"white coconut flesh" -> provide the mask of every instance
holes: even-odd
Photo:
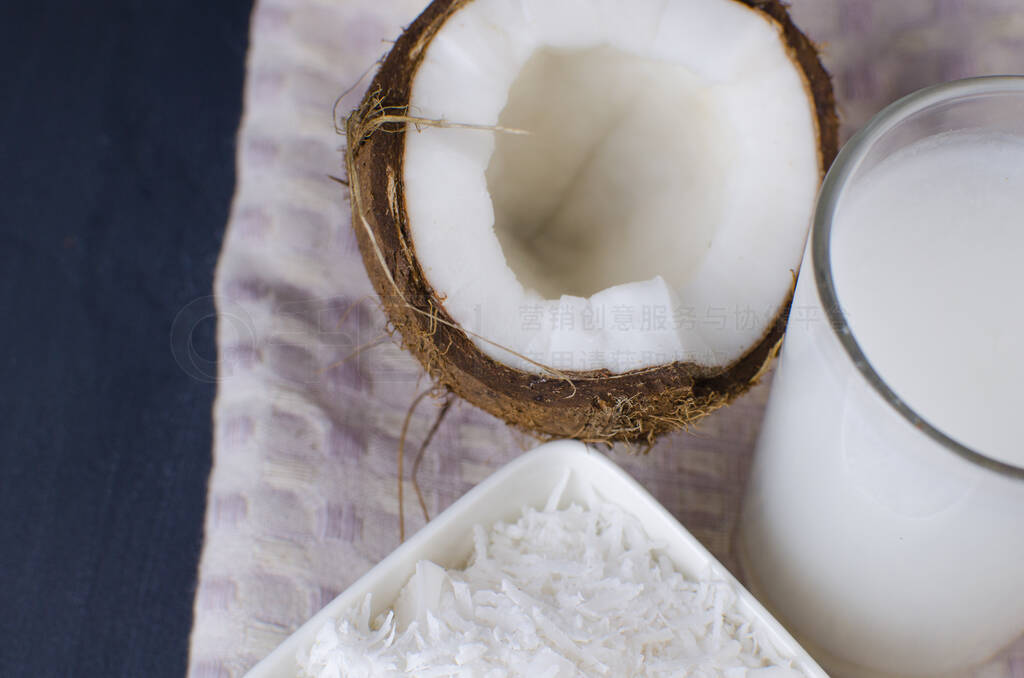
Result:
[[[455,123],[522,129],[530,134],[410,125],[406,134],[403,181],[410,234],[420,266],[446,311],[487,355],[510,366],[539,374],[544,364],[561,370],[609,370],[614,373],[679,361],[710,365],[730,365],[763,338],[787,297],[800,259],[820,174],[814,104],[777,24],[733,0],[474,0],[448,19],[429,45],[413,82],[409,115]]]

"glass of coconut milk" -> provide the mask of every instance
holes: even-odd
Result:
[[[966,675],[1024,636],[1024,77],[994,77],[959,81],[922,90],[886,108],[846,145],[824,182],[751,475],[738,544],[749,586],[805,644],[833,676]]]

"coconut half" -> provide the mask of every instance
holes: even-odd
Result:
[[[392,324],[438,384],[514,425],[552,436],[598,441],[644,440],[687,425],[750,388],[775,353],[781,338],[817,189],[837,150],[837,123],[830,83],[812,44],[794,26],[780,1],[766,0],[435,0],[399,38],[347,125],[347,163],[355,229],[364,262]]]

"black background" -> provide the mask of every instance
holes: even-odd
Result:
[[[209,295],[234,183],[234,144],[241,108],[250,1],[196,0],[169,3],[98,0],[89,3],[21,2],[0,2],[0,358],[0,676],[184,676],[210,460],[213,382],[189,374],[177,364],[171,348],[171,326],[180,310],[190,308],[187,340],[198,357],[214,360],[214,323]]]

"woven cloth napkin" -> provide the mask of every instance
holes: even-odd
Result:
[[[215,410],[214,464],[210,482],[189,666],[190,678],[238,677],[399,543],[397,440],[410,405],[429,386],[417,363],[400,351],[388,336],[354,241],[345,189],[329,177],[344,175],[332,110],[339,94],[343,111],[355,106],[365,87],[367,71],[426,3],[422,0],[258,0],[252,19],[243,115],[238,140],[238,183],[215,282],[218,311],[218,394]],[[793,11],[798,24],[823,47],[825,64],[833,74],[846,137],[886,103],[921,86],[964,76],[1024,70],[1024,17],[1019,0],[794,0]],[[767,391],[765,383],[731,406],[711,416],[693,432],[666,437],[644,458],[616,448],[610,455],[645,486],[727,566],[734,564],[730,543]],[[536,443],[466,403],[455,402],[444,417],[418,471],[427,512],[434,516],[488,474]],[[438,416],[441,403],[425,397],[409,420],[406,468]],[[1024,677],[1024,648],[1019,648],[986,674]],[[425,524],[408,479],[404,487],[406,534]]]

